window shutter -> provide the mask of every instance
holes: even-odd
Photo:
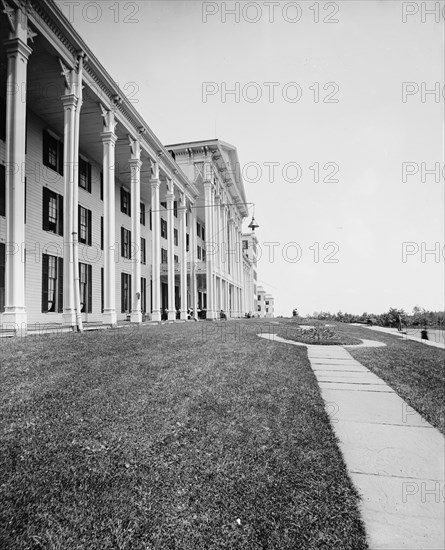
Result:
[[[132,276],[130,275],[128,275],[128,284],[129,288],[128,301],[128,307],[130,313],[132,310]]]
[[[127,197],[128,203],[128,215],[131,216],[131,195],[132,194],[128,193],[128,199]]]
[[[90,163],[88,163],[87,166],[87,189],[89,193],[91,193],[91,189],[92,173],[92,167]]]
[[[42,161],[45,167],[49,165],[49,160],[48,156],[49,150],[49,138],[48,133],[44,130],[43,129],[42,144]]]
[[[101,172],[100,175],[100,200],[104,201],[103,200],[103,172]]]
[[[62,195],[58,195],[58,210],[57,214],[58,224],[58,234],[61,236],[65,235],[64,234],[64,199]],[[48,213],[48,208],[47,211]]]
[[[0,216],[5,216],[6,210],[6,168],[4,165],[0,165]]]
[[[120,191],[120,206],[121,212],[125,213],[124,210],[123,206],[124,202],[123,198],[124,194],[124,190],[121,186]]]
[[[123,273],[121,273],[121,312],[124,313],[125,311],[125,301],[124,297],[125,289],[124,290],[125,274]]]
[[[27,179],[25,176],[24,185],[24,219],[25,225],[27,221],[26,216],[27,197]]]
[[[63,281],[64,283],[63,276],[63,258],[58,258],[58,274],[57,272],[58,278],[58,311],[59,313],[63,313]]]
[[[81,208],[82,208],[78,203],[78,213],[77,220],[78,218],[77,235],[77,241],[80,242],[81,228]]]
[[[87,228],[88,232],[87,243],[90,247],[92,244],[92,212],[89,210],[87,210],[87,224],[88,226]]]
[[[42,313],[48,313],[48,276],[49,260],[48,255],[44,254],[42,256]]]
[[[63,176],[64,172],[64,145],[63,141],[59,141],[58,144],[58,165],[59,163],[58,170],[59,174]]]
[[[121,227],[121,256],[124,257],[125,257],[124,237],[124,229],[125,228]]]
[[[101,217],[100,226],[100,242],[101,250],[104,250],[104,219],[105,218]]]
[[[104,310],[104,268],[101,268],[101,311],[103,314]]]
[[[49,229],[49,199],[50,193],[48,189],[49,188],[43,187],[43,192],[42,213],[42,229],[48,231]]]
[[[92,313],[92,265],[88,264],[87,269],[87,282],[88,302],[88,307],[87,311],[88,313]]]

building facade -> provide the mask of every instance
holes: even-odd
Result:
[[[60,324],[70,327],[80,327],[89,322],[111,325],[124,320],[140,323],[144,319],[185,319],[201,310],[209,320],[218,318],[221,308],[230,317],[240,317],[253,305],[246,302],[246,272],[242,246],[241,224],[247,215],[246,200],[236,149],[231,145],[215,140],[164,147],[52,0],[4,0],[4,10],[0,16],[0,322],[3,329],[25,333],[30,324]]]
[[[274,317],[274,299],[272,294],[266,292],[263,287],[259,286],[257,289],[257,313],[258,317],[265,318],[270,318]]]

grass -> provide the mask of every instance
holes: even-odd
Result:
[[[366,328],[338,323],[336,327],[336,331],[355,337],[384,342],[387,347],[375,348],[348,348],[349,353],[357,360],[385,381],[391,387],[414,409],[445,435],[445,417],[444,413],[445,393],[444,377],[445,355],[444,350],[413,341],[400,339],[392,335],[374,331]]]
[[[282,338],[312,345],[351,345],[362,344],[361,340],[341,331],[337,331],[333,326],[326,327],[325,323],[315,322],[306,329],[299,328],[304,324],[293,320],[289,321],[284,319],[279,321],[279,325],[270,325],[271,332],[273,332]]]
[[[357,495],[349,479],[313,373],[308,362],[306,349],[266,341],[255,336],[263,325],[259,321],[151,326],[139,330],[52,336],[0,342],[1,413],[3,433],[0,445],[0,547],[11,549],[40,548],[71,550],[75,548],[132,549],[360,549],[367,548],[363,526],[359,516]]]

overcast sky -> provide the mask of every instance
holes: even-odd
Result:
[[[276,297],[276,314],[289,315],[295,306],[303,314],[319,311],[381,312],[395,306],[410,311],[416,304],[434,310],[444,309],[444,177],[423,172],[444,166],[444,97],[421,92],[444,87],[444,15],[421,13],[435,3],[368,0],[331,2],[196,2],[192,1],[74,2],[59,0],[58,4],[111,75],[130,96],[139,112],[164,144],[218,138],[237,146],[248,200],[254,203],[262,254],[258,267],[260,283]],[[223,4],[239,14],[223,13]],[[227,90],[239,90],[239,96],[223,93]]]

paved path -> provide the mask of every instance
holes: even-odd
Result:
[[[445,513],[444,496],[445,441],[441,433],[421,417],[382,380],[357,361],[341,346],[310,345],[308,349],[308,356],[317,379],[351,478],[362,498],[362,517],[366,528],[370,550],[443,550],[445,546],[444,517]],[[295,345],[305,345],[265,333],[262,337]]]
[[[397,329],[386,327],[382,327],[351,323],[355,326],[361,326],[375,331],[387,333],[405,340],[409,340],[416,341],[429,346],[445,349],[444,332],[439,330],[428,329],[429,340],[421,339],[420,330],[409,328],[407,333],[398,331]]]

